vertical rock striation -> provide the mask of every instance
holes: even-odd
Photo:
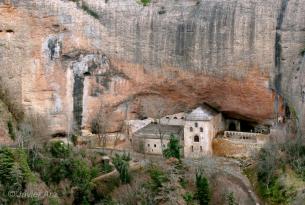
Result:
[[[267,123],[282,112],[282,102],[280,96],[284,98],[287,106],[294,107],[300,121],[305,118],[303,114],[304,106],[302,102],[303,63],[299,53],[305,45],[305,6],[301,0],[284,0],[280,1],[270,0],[203,0],[199,1],[169,0],[154,1],[145,7],[134,0],[118,0],[106,1],[84,0],[88,8],[84,10],[74,2],[59,0],[31,0],[27,1],[13,0],[6,4],[0,3],[0,60],[4,69],[0,70],[1,75],[15,92],[16,99],[23,103],[28,110],[34,110],[45,114],[49,117],[53,130],[69,130],[73,126],[76,130],[88,126],[90,119],[102,101],[113,107],[114,113],[113,120],[118,122],[127,117],[136,116],[143,100],[155,96],[171,105],[179,104],[185,109],[205,102],[230,115]],[[126,105],[127,109],[119,109]]]

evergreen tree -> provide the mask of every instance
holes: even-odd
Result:
[[[179,143],[179,140],[173,135],[171,135],[170,138],[170,140],[168,144],[166,149],[163,150],[163,154],[166,158],[170,158],[173,157],[179,159],[180,159],[181,155],[180,157],[180,151],[181,147]]]
[[[210,195],[209,186],[207,178],[203,175],[202,171],[197,171],[196,176],[196,189],[197,187],[196,197],[199,202],[200,205],[208,205],[210,200]]]
[[[124,183],[128,183],[130,182],[129,167],[129,163],[130,162],[126,161],[126,156],[123,155],[121,156],[117,154],[116,154],[114,158],[113,159],[113,163],[115,167],[119,173],[121,182]]]

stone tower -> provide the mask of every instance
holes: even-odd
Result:
[[[195,109],[187,115],[184,128],[184,157],[189,158],[198,158],[203,156],[212,154],[212,141],[216,134],[222,127],[222,115],[211,109],[208,107],[202,106]]]

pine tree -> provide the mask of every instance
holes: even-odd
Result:
[[[166,158],[170,158],[173,157],[179,159],[180,159],[181,155],[180,157],[180,151],[181,145],[180,147],[179,140],[173,135],[171,135],[170,138],[170,140],[168,144],[166,149],[163,150],[163,154]]]
[[[203,175],[202,171],[197,171],[196,176],[196,189],[197,187],[196,197],[199,202],[200,205],[208,205],[210,200],[210,195],[209,186],[207,178]]]

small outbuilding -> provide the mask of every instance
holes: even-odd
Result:
[[[133,138],[133,149],[138,152],[142,153],[153,154],[158,154],[158,155],[162,154],[162,151],[166,148],[169,141],[171,135],[173,135],[178,138],[182,146],[183,132],[183,126],[158,124],[152,123],[134,133]]]

